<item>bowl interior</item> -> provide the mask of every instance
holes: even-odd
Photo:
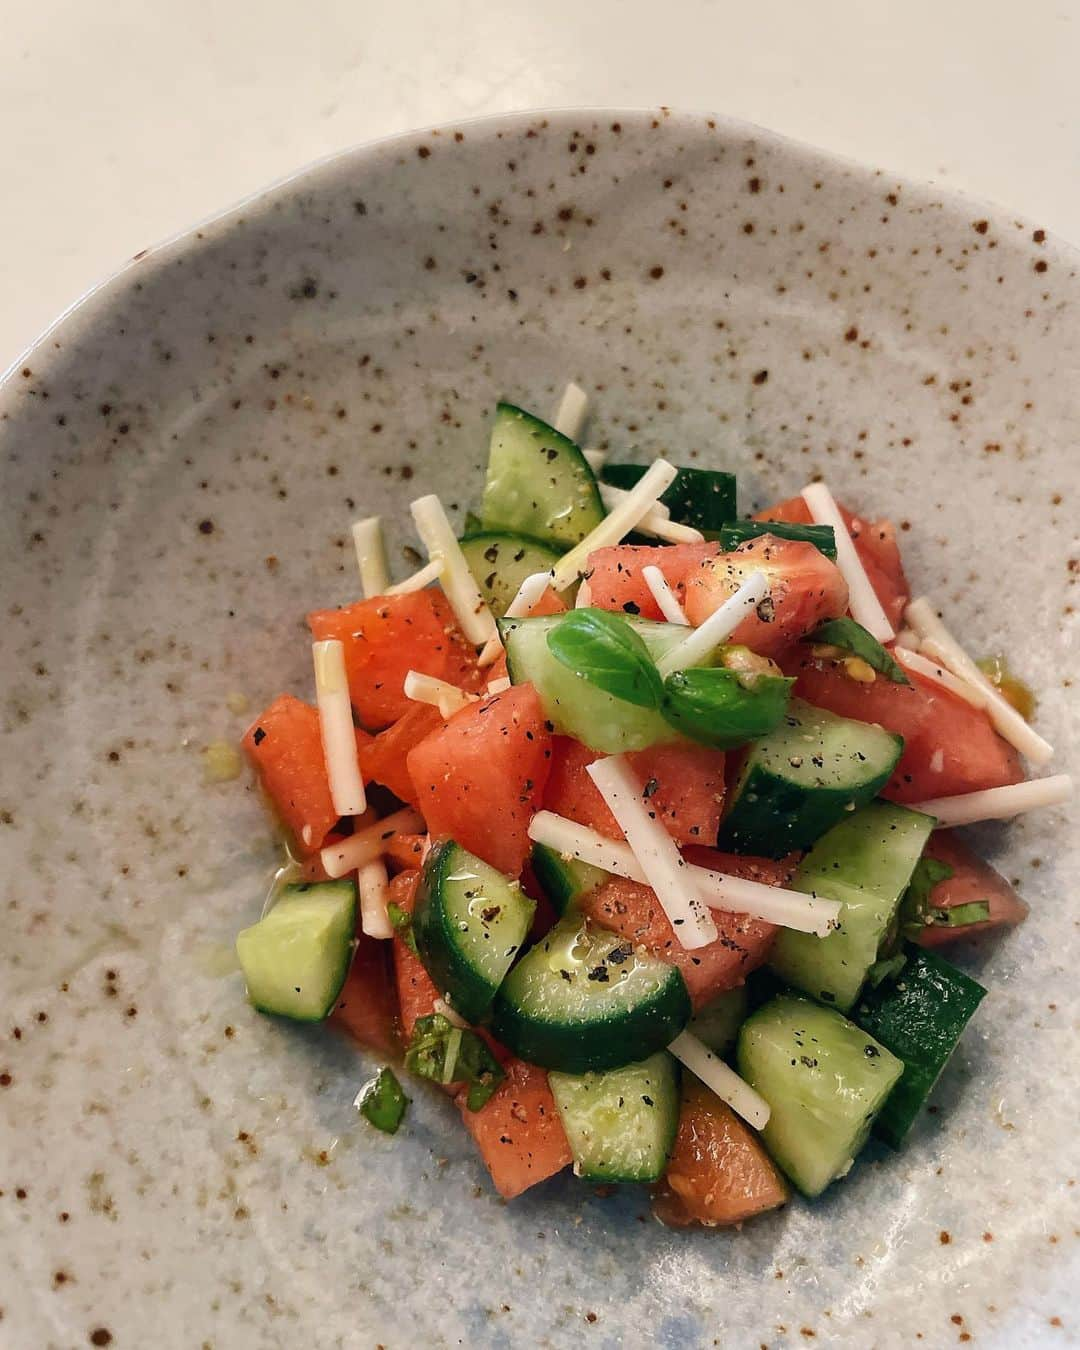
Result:
[[[204,785],[199,750],[230,738],[281,688],[311,695],[304,612],[357,596],[347,525],[360,514],[383,513],[399,572],[410,570],[407,501],[435,490],[458,517],[478,497],[490,412],[498,396],[547,412],[570,377],[594,394],[591,443],[738,471],[743,510],[796,491],[817,474],[862,512],[897,519],[913,587],[934,597],[976,653],[1005,652],[1040,694],[1039,726],[1071,759],[1077,721],[1069,687],[1074,619],[1078,319],[1074,255],[1004,214],[832,160],[759,131],[702,116],[573,113],[505,119],[401,138],[324,163],[131,266],[51,331],[0,388],[4,729],[0,839],[5,840],[3,986],[11,1027],[0,1044],[8,1129],[0,1134],[3,1305],[15,1344],[68,1343],[106,1328],[119,1344],[278,1344],[302,1332],[316,1344],[572,1344],[583,1332],[609,1344],[765,1344],[813,1332],[838,1344],[942,1343],[965,1330],[1001,1346],[1033,1341],[1059,1315],[1075,1259],[1076,1098],[1063,1054],[1075,1033],[1077,925],[1064,909],[1077,864],[1075,834],[1055,809],[979,835],[979,843],[1033,903],[1020,932],[962,957],[992,991],[902,1156],[871,1149],[834,1191],[734,1232],[672,1234],[651,1222],[642,1192],[601,1197],[566,1175],[506,1206],[495,1198],[449,1103],[416,1089],[407,1129],[391,1141],[358,1124],[351,1100],[375,1061],[334,1035],[273,1024],[250,1011],[228,954],[236,929],[256,917],[277,856],[252,784]]]

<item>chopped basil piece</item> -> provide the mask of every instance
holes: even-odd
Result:
[[[990,917],[990,905],[987,900],[969,902],[951,907],[933,907],[929,922],[935,926],[960,927],[975,923],[988,921]]]
[[[906,890],[902,898],[898,913],[900,933],[914,940],[927,925],[938,923],[937,915],[948,913],[947,909],[932,905],[929,898],[933,889],[940,881],[949,880],[954,874],[954,869],[949,865],[924,854],[917,862]]]
[[[461,1082],[467,1085],[466,1105],[470,1111],[478,1111],[485,1105],[505,1075],[500,1065],[483,1039],[473,1030],[454,1027],[442,1014],[431,1014],[417,1019],[405,1059],[405,1067],[416,1075],[441,1084]]]
[[[871,966],[867,974],[867,979],[871,988],[876,988],[888,979],[894,979],[905,966],[907,958],[902,951],[886,959],[880,959]]]
[[[744,673],[720,667],[694,667],[671,674],[665,682],[661,713],[671,726],[689,738],[716,749],[728,750],[768,734],[780,724],[788,707],[792,679],[764,673]]]
[[[401,937],[414,955],[418,955],[418,950],[412,928],[412,920],[411,915],[395,902],[391,901],[387,906],[388,916],[392,927],[397,935]]]
[[[907,684],[911,683],[902,669],[876,638],[850,617],[841,617],[824,622],[804,640],[814,643],[831,645],[849,652],[865,661],[871,668],[896,683]]]
[[[405,1094],[393,1071],[387,1067],[383,1067],[375,1078],[365,1085],[358,1099],[358,1109],[368,1122],[381,1131],[390,1134],[396,1133],[406,1112],[410,1100]]]
[[[633,705],[652,709],[659,705],[662,694],[662,681],[642,638],[618,615],[601,609],[583,608],[570,611],[547,634],[547,646],[558,661],[584,680],[617,698]]]

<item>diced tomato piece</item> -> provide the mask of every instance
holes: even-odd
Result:
[[[404,1043],[408,1046],[417,1019],[432,1013],[436,999],[441,996],[419,958],[411,949],[403,937],[396,934],[392,940],[395,975]],[[395,903],[407,913],[412,914],[420,874],[418,870],[400,872],[390,883],[389,902]]]
[[[1029,908],[1004,877],[960,842],[951,831],[934,831],[924,850],[926,855],[952,867],[954,875],[937,883],[930,892],[930,904],[946,909],[971,902],[985,901],[989,903],[990,914],[987,921],[956,927],[930,925],[924,929],[916,941],[926,947],[936,947],[964,937],[977,936],[1005,927],[1017,926],[1028,916]]]
[[[437,708],[425,703],[411,702],[408,710],[390,726],[370,740],[361,750],[360,763],[365,780],[379,783],[395,794],[399,799],[412,805],[417,805],[417,794],[408,770],[407,759],[409,752],[429,735],[443,725],[443,719]]]
[[[410,752],[407,765],[416,790],[417,800],[433,838],[453,838],[457,843],[508,876],[518,877],[531,848],[526,828],[544,792],[550,768],[551,738],[539,699],[532,685],[524,684],[465,707]]]
[[[720,993],[743,984],[745,977],[767,959],[776,930],[774,925],[747,916],[712,910],[719,934],[714,942],[692,951],[684,950],[651,887],[614,876],[578,901],[580,910],[600,924],[681,969],[695,1010],[705,1006]],[[760,859],[727,855],[704,849],[695,851],[691,860],[735,876],[748,877],[766,884],[781,884],[771,879],[783,875],[783,866]]]
[[[388,1057],[394,1057],[399,1051],[397,1031],[398,1004],[394,980],[390,967],[391,953],[389,944],[358,933],[356,948],[348,976],[332,1015],[333,1022],[345,1030],[364,1046]]]
[[[621,545],[594,550],[588,557],[590,599],[593,606],[608,610],[620,611],[659,621],[664,617],[642,573],[643,566],[654,565],[660,568],[669,586],[681,601],[684,591],[686,578],[702,561],[719,554],[719,545],[713,541],[694,544],[654,546]]]
[[[398,832],[386,841],[384,852],[385,859],[395,864],[404,871],[420,867],[427,836],[420,834]]]
[[[372,729],[384,728],[407,712],[412,705],[402,689],[405,676],[411,668],[472,691],[481,683],[474,652],[463,636],[445,596],[439,590],[430,589],[362,601],[337,610],[314,611],[307,618],[315,640],[337,639],[342,641],[352,703],[364,725]]]
[[[653,1209],[660,1221],[673,1227],[733,1225],[784,1204],[788,1198],[788,1187],[753,1131],[720,1099],[691,1074],[684,1074],[679,1124],[667,1173],[654,1194]]]
[[[276,699],[245,732],[242,743],[281,819],[294,836],[299,849],[306,854],[317,851],[339,818],[332,802],[323,753],[319,715],[316,709],[289,694],[283,694]],[[357,732],[358,749],[368,739],[365,733]]]
[[[798,676],[794,692],[809,702],[844,717],[880,725],[904,737],[904,751],[894,775],[881,795],[896,802],[909,803],[1020,782],[1024,776],[1019,754],[997,734],[984,710],[975,708],[934,682],[908,670],[909,685],[898,684],[880,675],[872,683],[860,683],[846,675],[843,663],[817,657],[809,651],[796,651],[785,664],[787,674]]]
[[[565,612],[568,606],[553,589],[549,586],[532,606],[529,611],[530,618],[556,614]]]
[[[643,785],[656,784],[649,798],[649,807],[679,843],[709,843],[716,839],[725,791],[725,754],[706,747],[674,743],[629,754],[628,759]],[[544,808],[619,840],[623,834],[585,768],[601,756],[572,738],[556,737],[552,746],[551,771],[543,799]]]
[[[572,1155],[544,1070],[512,1057],[504,1066],[506,1077],[479,1112],[468,1111],[464,1089],[457,1097],[463,1120],[478,1147],[498,1192],[506,1199],[512,1199],[530,1187],[557,1173],[572,1162]]]
[[[869,521],[854,515],[840,503],[836,503],[851,535],[856,551],[879,600],[894,627],[899,627],[910,595],[910,589],[906,578],[893,524],[888,520]],[[770,520],[801,524],[812,524],[812,517],[803,498],[799,496],[777,504],[754,517],[765,522]]]
[[[773,521],[794,524],[813,524],[813,519],[810,510],[802,496],[798,495],[774,505],[756,514],[753,518],[759,521]]]
[[[765,572],[769,582],[769,596],[758,609],[741,621],[729,641],[747,646],[761,655],[774,656],[825,620],[844,614],[848,603],[847,585],[837,567],[811,544],[764,535],[746,542],[733,552],[701,562],[686,579],[685,609],[690,622],[696,627],[724,603],[755,571]]]

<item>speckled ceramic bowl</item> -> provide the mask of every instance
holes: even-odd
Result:
[[[672,1234],[650,1221],[642,1193],[602,1198],[565,1175],[508,1206],[497,1201],[449,1103],[418,1090],[407,1128],[391,1141],[358,1124],[350,1103],[372,1062],[333,1033],[277,1026],[252,1012],[221,954],[259,910],[275,847],[251,784],[202,785],[200,748],[243,729],[236,693],[256,707],[283,688],[309,691],[303,612],[356,596],[346,527],[359,512],[387,515],[399,567],[409,497],[434,489],[459,511],[477,497],[490,408],[500,395],[546,411],[568,377],[596,393],[592,440],[738,469],[744,508],[795,490],[820,471],[848,501],[899,519],[910,572],[982,653],[1004,649],[1041,692],[1040,728],[1075,759],[1077,707],[1068,690],[1076,628],[1080,303],[1075,254],[1014,217],[703,115],[566,113],[508,118],[395,139],[324,163],[133,263],[56,324],[0,386],[3,738],[0,831],[4,865],[0,1063],[0,1341],[13,1347],[673,1346],[1060,1344],[1077,1335],[1078,1143],[1076,837],[1063,812],[1045,811],[980,839],[1033,903],[1023,930],[966,958],[993,990],[904,1154],[869,1151],[843,1185],[736,1232]]]

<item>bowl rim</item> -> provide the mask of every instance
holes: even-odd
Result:
[[[751,135],[776,147],[865,181],[886,176],[905,190],[940,193],[943,206],[956,209],[965,204],[979,213],[1021,229],[1034,226],[1032,219],[997,202],[932,179],[924,179],[873,167],[864,161],[779,132],[751,120],[713,112],[660,105],[650,106],[567,105],[524,109],[437,122],[354,143],[307,162],[137,252],[96,281],[91,283],[0,371],[0,413],[17,388],[29,360],[40,358],[59,332],[69,330],[74,341],[126,287],[137,272],[157,271],[177,256],[197,251],[209,238],[224,231],[254,208],[264,211],[302,181],[318,182],[345,168],[448,132],[470,130],[485,139],[534,121],[569,125],[579,117],[599,117],[641,122],[658,118],[686,124],[701,123],[729,138]],[[1048,256],[1067,259],[1072,267],[1080,271],[1080,247],[1045,229],[1042,243]],[[5,410],[14,421],[14,406]]]

